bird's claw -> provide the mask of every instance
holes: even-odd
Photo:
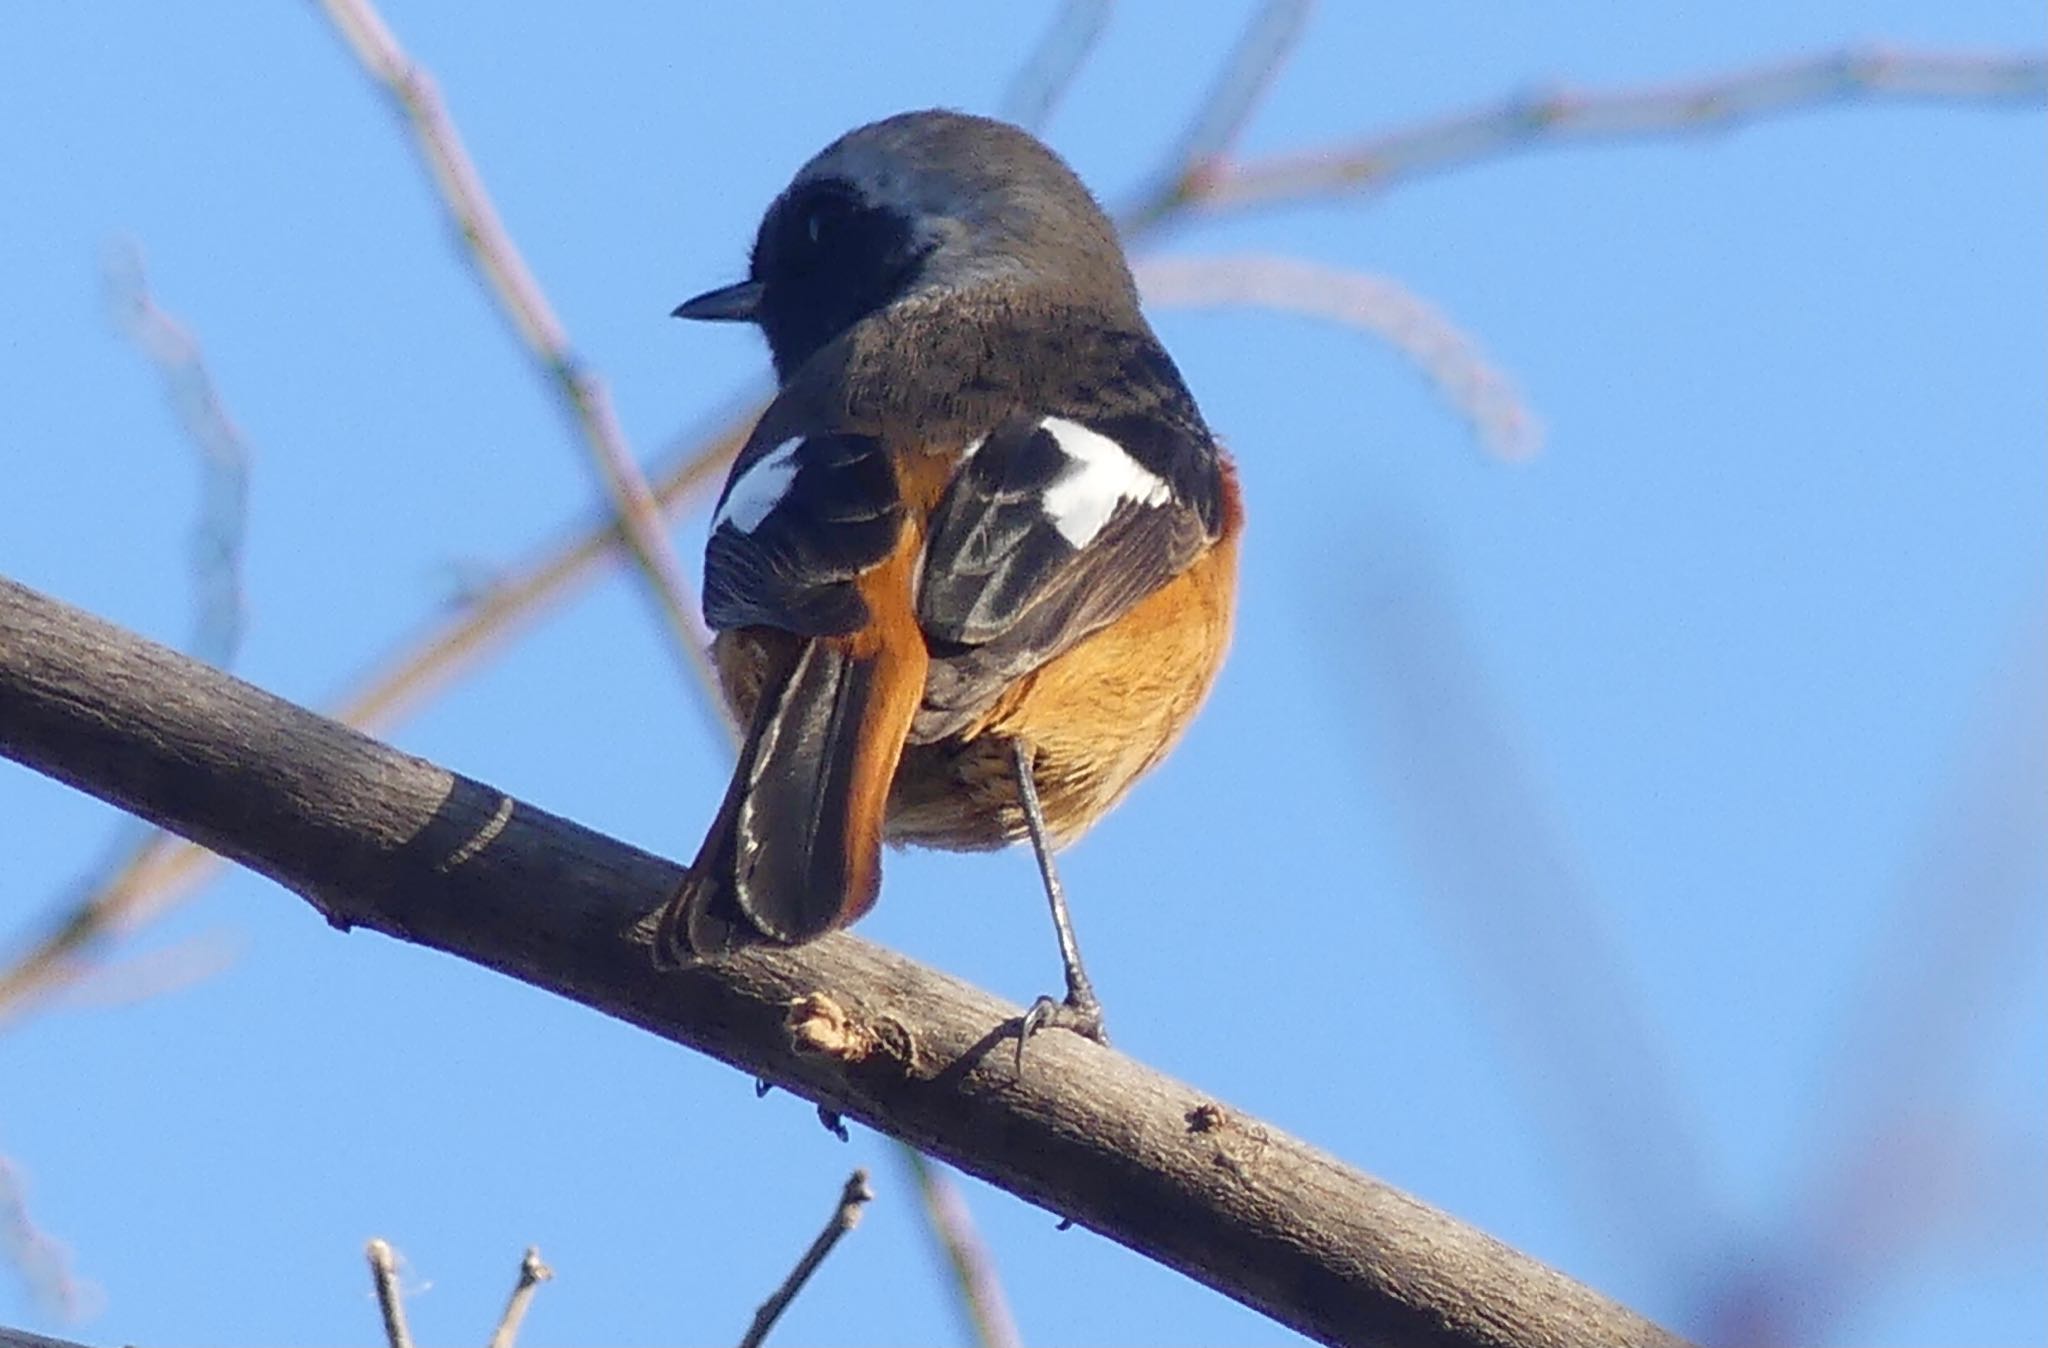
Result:
[[[1020,1020],[1016,1056],[1017,1067],[1021,1073],[1026,1046],[1033,1035],[1046,1028],[1064,1029],[1080,1035],[1106,1047],[1109,1043],[1101,1004],[1093,996],[1070,993],[1065,1001],[1057,1001],[1046,995],[1039,996]]]

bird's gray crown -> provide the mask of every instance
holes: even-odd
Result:
[[[1028,132],[998,121],[949,110],[904,113],[856,129],[839,138],[802,167],[766,212],[755,240],[748,280],[695,298],[675,311],[682,317],[755,321],[766,335],[779,373],[786,378],[809,357],[866,317],[929,298],[958,302],[963,317],[991,304],[1052,310],[1085,310],[1142,326],[1135,289],[1112,224],[1074,172]]]
[[[1135,294],[1113,226],[1079,177],[1045,145],[1023,129],[996,120],[945,109],[904,113],[852,130],[800,168],[778,204],[796,199],[816,183],[845,183],[871,207],[897,214],[908,224],[915,244],[926,251],[913,291],[965,289],[989,283],[1077,285],[1106,288],[1105,300]]]

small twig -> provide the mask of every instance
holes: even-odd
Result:
[[[528,1247],[521,1262],[518,1277],[497,1327],[489,1341],[488,1348],[514,1348],[518,1332],[529,1305],[539,1284],[553,1278],[553,1271],[541,1260],[537,1247]]]
[[[1541,445],[1541,424],[1510,381],[1482,351],[1476,339],[1412,291],[1392,279],[1286,257],[1237,255],[1219,257],[1157,257],[1140,260],[1134,271],[1147,302],[1168,306],[1251,306],[1305,315],[1373,333],[1416,365],[1449,403],[1472,424],[1483,444],[1500,459],[1519,460],[1532,456]]]
[[[832,1217],[778,1289],[759,1307],[747,1332],[741,1341],[740,1348],[758,1348],[783,1312],[840,1239],[858,1223],[863,1206],[873,1198],[865,1169],[855,1169],[847,1180]]]
[[[373,1238],[367,1243],[366,1252],[383,1321],[388,1348],[413,1348],[406,1320],[398,1283],[396,1254],[390,1244],[382,1238]]]
[[[1065,0],[1038,45],[1017,72],[998,105],[1000,117],[1033,130],[1041,127],[1070,87],[1101,39],[1112,7],[1111,0]]]
[[[139,248],[128,243],[116,249],[104,267],[110,303],[117,323],[151,361],[163,381],[165,396],[202,463],[201,505],[192,535],[192,567],[196,601],[193,635],[187,649],[198,658],[228,668],[239,648],[247,619],[242,576],[247,533],[250,455],[244,438],[225,408],[195,335],[158,304],[149,288]]]
[[[1183,204],[1198,212],[1211,213],[1383,190],[1399,180],[1494,160],[1536,146],[1639,139],[1726,129],[1755,119],[1853,101],[1909,101],[2036,106],[2048,95],[2048,61],[2040,57],[1895,51],[1875,48],[1833,53],[1681,83],[1605,92],[1564,89],[1496,103],[1362,140],[1233,165],[1221,163],[1191,187]]]
[[[993,1261],[979,1235],[961,1193],[944,1172],[914,1148],[899,1142],[895,1147],[917,1185],[926,1217],[926,1224],[953,1274],[958,1303],[977,1348],[1020,1348],[1021,1340]]]
[[[593,465],[615,509],[629,550],[643,575],[683,667],[711,718],[719,720],[706,645],[680,564],[664,530],[658,503],[626,442],[603,383],[573,354],[566,332],[500,218],[429,74],[402,49],[371,0],[322,0],[328,14],[368,74],[385,88],[413,135],[415,146],[471,259],[582,434]]]

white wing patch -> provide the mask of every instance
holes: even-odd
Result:
[[[1169,484],[1137,462],[1113,440],[1075,421],[1049,416],[1040,425],[1051,434],[1071,464],[1042,496],[1042,508],[1047,518],[1067,542],[1077,549],[1085,548],[1105,526],[1119,503],[1126,500],[1149,506],[1163,505],[1170,498]]]
[[[784,497],[798,470],[794,457],[803,442],[802,436],[784,442],[757,461],[731,485],[725,499],[714,515],[710,527],[712,532],[729,522],[738,533],[751,534]]]

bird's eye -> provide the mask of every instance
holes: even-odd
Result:
[[[800,228],[803,237],[811,248],[817,248],[829,242],[853,212],[853,205],[842,196],[832,194],[819,196],[809,203],[801,218]]]

